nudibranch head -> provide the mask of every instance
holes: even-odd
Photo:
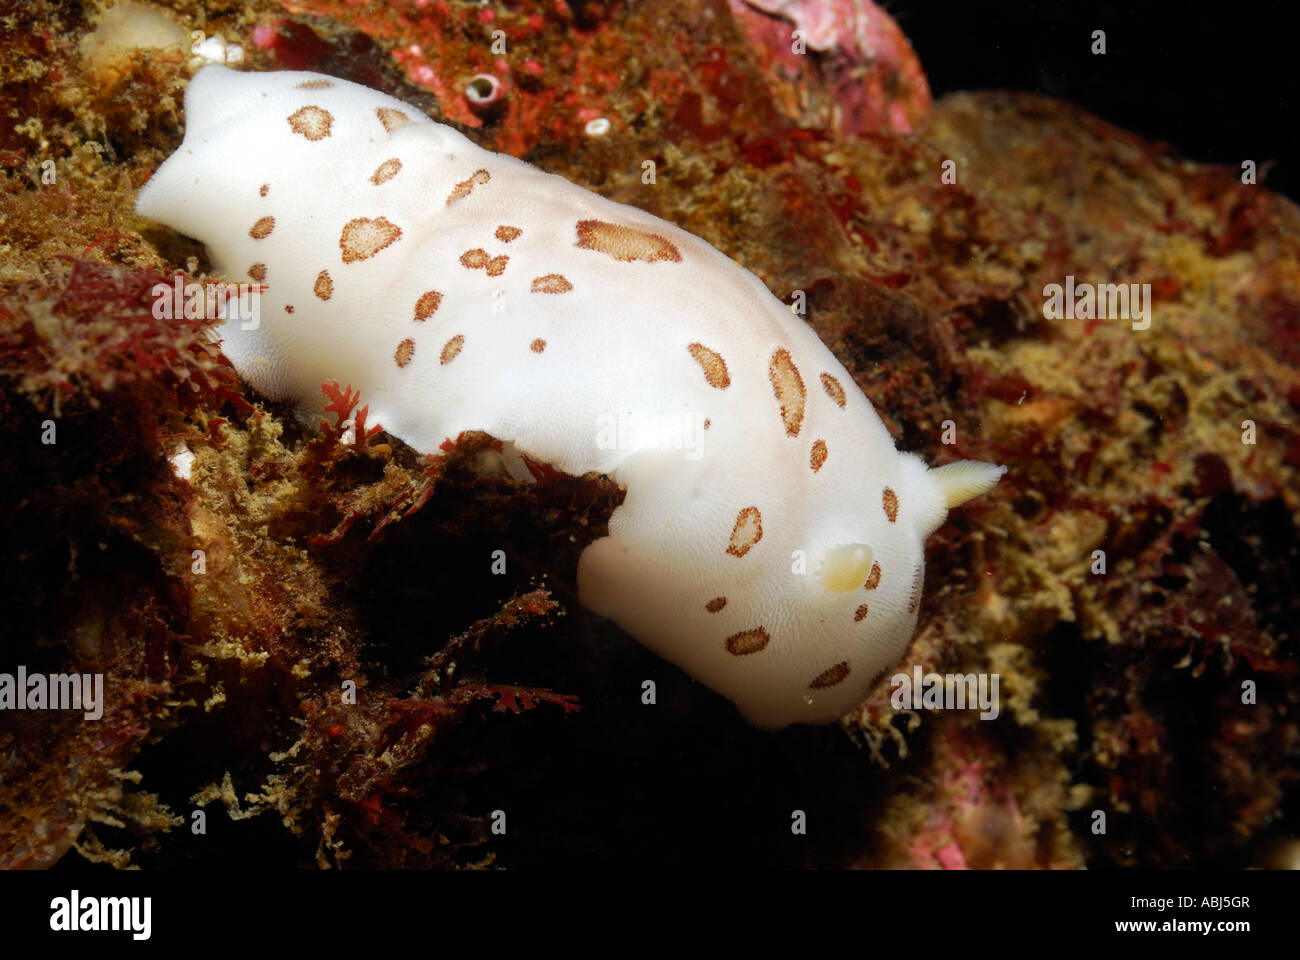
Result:
[[[375,421],[419,451],[432,452],[465,430],[483,430],[534,460],[571,474],[604,472],[628,489],[604,536],[584,549],[576,575],[580,601],[733,702],[750,721],[765,727],[834,720],[862,702],[877,674],[899,662],[915,627],[924,576],[924,543],[953,507],[993,487],[1005,468],[962,461],[931,470],[915,455],[896,451],[890,433],[847,371],[813,331],[757,279],[704,241],[637,208],[617,204],[507,156],[489,153],[407,104],[353,83],[311,73],[240,73],[209,65],[189,84],[185,141],[138,194],[137,212],[205,241],[217,272],[261,283],[261,323],[223,323],[223,350],[246,380],[268,396],[316,407],[321,383],[332,379],[361,389]]]

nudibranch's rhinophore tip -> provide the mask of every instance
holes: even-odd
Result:
[[[583,551],[577,575],[580,601],[732,701],[758,726],[832,721],[860,703],[878,673],[899,661],[914,631],[924,576],[924,541],[953,507],[991,488],[1006,468],[962,461],[931,470],[915,455],[899,452],[868,400],[816,334],[752,276],[704,241],[638,209],[614,203],[512,158],[487,152],[409,105],[358,85],[309,72],[241,73],[209,65],[189,85],[185,141],[141,191],[137,211],[205,242],[218,272],[263,284],[260,324],[224,323],[222,348],[245,379],[264,394],[315,407],[323,380],[360,387],[375,421],[419,451],[431,452],[466,429],[483,430],[532,458],[572,474],[606,472],[628,489],[604,536]]]

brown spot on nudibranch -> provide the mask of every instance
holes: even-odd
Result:
[[[333,282],[327,270],[321,270],[315,281],[313,289],[316,296],[323,301],[328,301],[332,295],[333,289]]]
[[[267,196],[269,189],[269,184],[262,184],[259,189],[259,195],[263,197]]]
[[[750,506],[739,510],[726,552],[736,557],[744,557],[749,550],[760,541],[763,535],[761,514],[757,506]]]
[[[376,109],[376,114],[384,128],[390,133],[396,129],[410,122],[409,118],[403,111],[391,108],[380,107]]]
[[[533,279],[530,292],[536,292],[557,294],[567,292],[573,289],[572,285],[562,274],[547,274]]]
[[[450,204],[454,201],[470,195],[475,186],[488,183],[491,177],[489,172],[484,169],[479,169],[468,178],[455,185],[447,198],[446,203]]]
[[[265,238],[270,235],[274,228],[275,220],[273,216],[266,216],[261,218],[250,228],[249,233],[250,237],[260,240]]]
[[[716,352],[697,342],[688,346],[689,352],[703,370],[706,381],[710,386],[719,389],[726,389],[730,384],[729,374],[724,358]]]
[[[546,349],[546,341],[541,338],[535,338],[530,344],[530,351],[541,354]]]
[[[848,661],[842,661],[824,671],[811,681],[809,685],[810,689],[823,689],[835,686],[844,681],[849,676],[850,668]]]
[[[621,262],[643,261],[648,262],[663,261],[680,262],[682,257],[675,245],[661,235],[634,228],[598,220],[581,220],[576,223],[578,247],[602,252]]]
[[[286,313],[291,314],[294,312],[294,305],[285,305],[284,310]]]
[[[402,168],[401,160],[395,158],[390,158],[382,163],[374,172],[369,179],[375,185],[379,185],[391,179],[399,173]]]
[[[867,579],[862,588],[868,590],[873,590],[878,587],[881,577],[881,569],[878,563],[874,562],[873,563]]]
[[[919,565],[914,572],[909,597],[908,614],[915,613],[918,607],[922,594],[924,575],[923,568]]]
[[[737,656],[743,656],[755,653],[764,649],[770,643],[770,637],[763,627],[759,626],[755,629],[739,632],[726,639],[725,646],[728,652]]]
[[[442,297],[440,292],[431,290],[421,295],[416,302],[413,315],[415,321],[425,321],[434,314],[440,305]]]
[[[727,604],[727,598],[724,596],[718,596],[706,603],[705,608],[707,612],[714,613],[718,612]]]
[[[406,338],[399,343],[395,352],[395,359],[397,367],[402,368],[409,364],[413,356],[415,348],[414,340],[410,338]]]
[[[522,232],[520,228],[512,226],[501,225],[496,228],[495,237],[503,243],[508,243],[520,236]]]
[[[267,270],[265,263],[253,263],[248,269],[247,275],[260,283],[266,280]]]
[[[440,364],[445,365],[449,363],[461,352],[465,339],[463,335],[456,335],[447,341],[442,350],[440,356]]]
[[[898,498],[894,491],[889,487],[885,487],[882,492],[882,505],[887,518],[892,523],[897,521],[899,503]]]
[[[840,408],[844,408],[846,404],[846,395],[844,390],[840,383],[833,375],[823,372],[820,376],[821,382],[826,393]]]
[[[330,136],[332,122],[334,118],[329,112],[317,106],[311,105],[301,108],[286,119],[293,131],[311,141],[318,141]]]
[[[334,84],[328,80],[318,79],[301,82],[295,85],[296,88],[301,89],[313,90],[329,88]]]
[[[348,222],[342,230],[339,241],[343,262],[348,263],[368,259],[389,246],[402,236],[402,230],[384,217],[371,218],[356,218]]]
[[[509,259],[507,255],[502,255],[495,257],[490,257],[486,251],[480,248],[476,248],[467,251],[459,257],[459,262],[468,269],[476,269],[483,268],[489,276],[495,277],[501,275],[504,271]]]
[[[810,456],[810,465],[813,472],[819,471],[826,461],[828,454],[827,447],[823,439],[818,439],[814,443],[811,449]]]
[[[769,377],[773,387],[787,435],[794,437],[798,435],[804,414],[806,394],[803,380],[788,351],[779,347],[772,355],[769,365]]]
[[[858,606],[855,612],[854,618],[855,622],[859,622],[865,618],[868,614],[868,604],[865,603]]]

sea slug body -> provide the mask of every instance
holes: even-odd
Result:
[[[424,453],[466,430],[481,430],[566,473],[606,472],[628,491],[603,537],[583,551],[577,575],[580,601],[733,702],[750,721],[763,727],[834,720],[862,701],[878,673],[899,661],[914,631],[924,572],[924,542],[953,507],[995,486],[1005,468],[966,460],[930,470],[917,456],[899,452],[871,404],[816,334],[749,273],[700,239],[638,209],[612,202],[508,156],[489,153],[409,105],[362,86],[308,72],[240,73],[214,64],[199,71],[186,92],[186,140],[138,194],[137,212],[205,242],[217,271],[264,282],[260,325],[223,324],[223,349],[245,379],[265,395],[314,407],[324,380],[358,386],[385,430]]]

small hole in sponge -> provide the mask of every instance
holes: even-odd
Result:
[[[471,104],[480,106],[490,104],[497,100],[501,95],[502,84],[496,77],[486,74],[477,74],[470,79],[465,89],[465,95]]]

